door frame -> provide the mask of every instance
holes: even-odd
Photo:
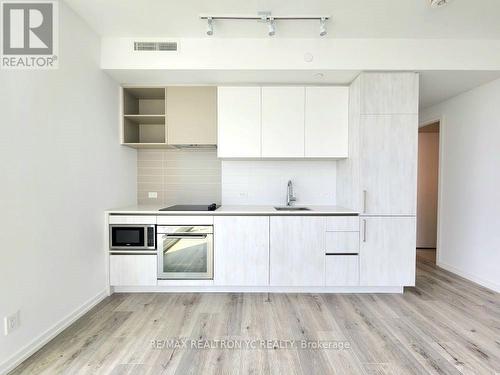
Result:
[[[437,209],[437,222],[436,245],[436,265],[440,265],[441,261],[440,259],[441,237],[442,229],[441,227],[442,223],[441,216],[443,201],[443,178],[444,170],[443,166],[444,144],[445,122],[445,118],[442,114],[441,116],[435,117],[430,120],[419,122],[419,128],[438,122],[439,124],[439,142],[438,159],[439,163],[438,168],[438,186]]]

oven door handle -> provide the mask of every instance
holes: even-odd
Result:
[[[209,234],[165,234],[165,236],[169,239],[206,239],[208,235]]]

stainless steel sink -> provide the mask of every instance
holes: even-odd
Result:
[[[275,210],[282,211],[309,211],[310,209],[306,207],[296,207],[290,206],[292,207],[285,206],[281,206],[279,207],[275,207],[274,206]]]

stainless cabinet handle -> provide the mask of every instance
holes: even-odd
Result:
[[[366,242],[366,229],[367,223],[365,218],[363,221],[363,242]]]
[[[363,190],[363,213],[366,213],[367,199],[367,191],[365,190]]]

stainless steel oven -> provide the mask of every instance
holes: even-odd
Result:
[[[189,280],[208,279],[213,279],[213,226],[198,226],[157,226],[158,279],[185,279]]]
[[[110,250],[130,251],[140,251],[155,250],[156,246],[155,239],[156,235],[155,230],[155,225],[120,224],[118,225],[110,225]]]

